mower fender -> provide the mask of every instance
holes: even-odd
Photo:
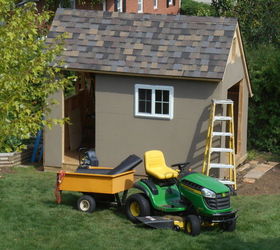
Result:
[[[138,181],[138,182],[134,184],[134,188],[135,188],[142,191],[147,197],[151,203],[153,207],[156,207],[154,200],[154,196],[152,192],[152,191],[147,184],[141,181]]]
[[[132,186],[135,188],[144,192],[146,196],[147,195],[149,198],[149,193],[148,192],[144,187],[137,183],[136,183]]]

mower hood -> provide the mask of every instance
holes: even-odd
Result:
[[[193,172],[185,176],[180,179],[180,183],[184,184],[185,182],[189,182],[194,184],[198,188],[200,185],[200,189],[205,188],[206,188],[216,193],[223,193],[231,191],[229,189],[229,188],[214,178],[204,175],[200,173]]]

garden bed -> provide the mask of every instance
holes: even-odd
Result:
[[[25,163],[30,161],[32,153],[32,148],[27,148],[29,149],[24,150],[21,152],[2,153],[0,153],[0,168],[3,167],[11,167]]]

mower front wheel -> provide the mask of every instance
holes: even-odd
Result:
[[[150,205],[148,200],[147,200],[143,194],[139,193],[135,194],[133,194],[130,196],[128,198],[125,205],[125,210],[127,218],[134,223],[137,223],[138,221],[136,217],[142,217],[150,215],[151,211]]]
[[[83,196],[79,198],[77,202],[77,206],[78,210],[83,212],[92,213],[96,208],[96,202],[94,198],[92,196],[88,195],[83,195]]]
[[[197,215],[189,215],[186,217],[185,224],[185,229],[186,233],[187,233],[192,236],[196,236],[200,234],[201,225],[200,220]]]

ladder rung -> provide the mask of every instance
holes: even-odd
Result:
[[[211,163],[210,165],[209,163],[209,168],[223,168],[232,169],[235,167],[233,165],[227,164],[215,163]]]
[[[213,136],[232,136],[232,133],[228,132],[213,132]]]
[[[233,151],[233,149],[229,148],[211,148],[211,152],[227,152],[232,153]]]
[[[217,179],[217,180],[226,185],[235,185],[236,183],[232,181],[227,180],[223,180]]]
[[[232,120],[232,117],[228,116],[214,116],[214,121],[227,121]]]
[[[218,104],[233,104],[233,101],[228,99],[226,100],[219,100],[213,99],[213,103]]]

